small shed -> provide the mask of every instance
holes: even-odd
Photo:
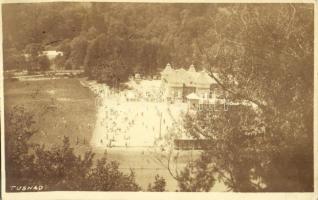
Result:
[[[192,93],[188,95],[187,94],[186,98],[188,102],[189,108],[191,109],[198,108],[199,104],[200,97],[195,93]]]

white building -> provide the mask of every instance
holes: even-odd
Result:
[[[51,50],[47,50],[49,51],[43,51],[42,54],[47,56],[49,60],[51,60],[55,59],[58,55],[63,56],[63,52],[59,51]]]
[[[197,72],[195,68],[192,64],[187,71],[183,68],[177,69],[173,69],[169,63],[165,68],[161,73],[162,86],[163,90],[164,96],[167,100],[181,100],[185,101],[188,94],[194,93],[200,98],[204,98],[206,99],[210,97],[212,93],[211,88],[214,88],[215,85],[217,85],[216,81],[210,77],[208,73],[204,70],[199,72]]]

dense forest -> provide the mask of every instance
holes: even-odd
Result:
[[[270,40],[281,41],[279,45],[287,44],[279,38],[279,28],[287,28],[289,42],[301,42],[301,38],[294,39],[293,33],[298,30],[289,30],[294,26],[301,25],[305,28],[311,28],[313,8],[306,5],[297,5],[297,13],[295,6],[289,6],[282,4],[272,5],[220,4],[149,4],[141,3],[137,4],[117,3],[50,3],[40,4],[8,4],[3,6],[4,62],[5,69],[16,68],[31,69],[37,64],[46,62],[37,58],[42,50],[55,50],[63,52],[63,56],[58,56],[55,61],[58,68],[67,69],[77,69],[81,67],[85,67],[87,74],[92,78],[106,82],[115,77],[125,79],[127,75],[136,72],[146,75],[157,74],[169,61],[173,66],[186,68],[192,64],[199,68],[211,68],[215,71],[234,64],[239,64],[239,57],[247,53],[247,48],[260,48],[264,45],[270,46]],[[25,63],[24,54],[28,54],[38,59],[30,59],[31,63]],[[243,43],[253,39],[257,42],[248,47]],[[288,21],[291,15],[298,20],[292,23]],[[253,25],[260,25],[265,31],[258,29]],[[276,51],[281,48],[272,46]],[[260,51],[252,53],[265,53]],[[305,34],[311,34],[308,30]],[[46,64],[44,69],[48,68]]]
[[[55,60],[57,66],[64,69],[77,69],[83,67],[88,77],[109,84],[116,80],[125,81],[129,75],[137,72],[146,75],[155,75],[169,62],[175,67],[189,67],[192,63],[199,69],[205,68],[221,87],[229,94],[229,98],[248,101],[256,105],[260,109],[257,113],[245,108],[231,113],[227,112],[216,115],[210,112],[201,111],[195,116],[188,116],[184,119],[187,131],[194,137],[210,139],[212,144],[216,144],[212,150],[205,151],[197,162],[185,169],[182,173],[175,176],[182,191],[209,191],[217,179],[223,180],[231,191],[313,191],[313,115],[314,29],[314,4],[166,4],[124,3],[42,3],[37,4],[9,4],[3,6],[4,69],[31,69],[36,64],[46,63],[39,55],[42,50],[58,50],[64,53]],[[32,59],[26,62],[23,54],[30,54]],[[232,85],[230,77],[234,77],[238,84]],[[258,137],[247,137],[245,133],[252,133]],[[216,72],[220,75],[215,78],[211,72]]]
[[[55,50],[63,52],[63,56],[59,56],[55,61],[59,68],[70,69],[76,69],[85,66],[86,71],[90,77],[105,80],[112,73],[118,78],[136,72],[146,75],[155,74],[169,62],[178,67],[187,67],[192,63],[201,66],[201,59],[190,41],[182,41],[182,34],[196,34],[194,33],[186,33],[188,29],[192,28],[192,24],[204,16],[209,17],[222,14],[216,6],[207,6],[203,4],[194,5],[180,4],[134,4],[112,3],[51,3],[49,4],[35,4],[4,5],[3,9],[4,39],[4,65],[6,69],[15,68],[23,68],[27,66],[23,55],[27,53],[36,56],[43,50]]]

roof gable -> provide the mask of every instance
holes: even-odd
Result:
[[[177,70],[172,69],[170,65],[169,66],[167,65],[165,69],[165,70],[161,73],[165,75],[164,78],[167,82],[176,86],[183,86],[184,83],[186,86],[201,87],[207,87],[211,84],[215,84],[217,82],[205,71],[196,72],[194,67],[195,66],[191,65],[188,71],[183,68],[175,69]]]

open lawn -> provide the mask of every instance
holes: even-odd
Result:
[[[79,83],[79,79],[56,79],[52,80],[24,81],[13,81],[5,80],[4,87],[5,113],[15,106],[24,106],[26,109],[34,114],[34,118],[36,122],[36,127],[40,130],[32,137],[32,141],[39,144],[43,144],[47,147],[61,144],[64,136],[69,137],[72,145],[76,152],[82,153],[90,147],[89,142],[91,139],[94,127],[96,115],[95,100],[94,94],[87,88],[82,87]]]

